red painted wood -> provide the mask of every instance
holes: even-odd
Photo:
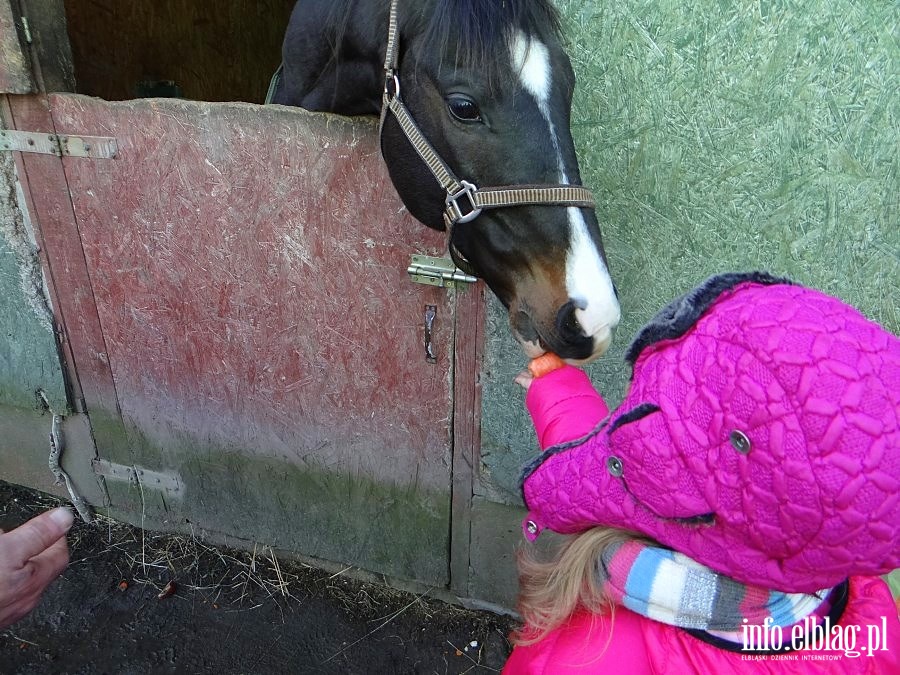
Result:
[[[16,153],[17,170],[30,212],[41,259],[48,281],[56,324],[62,331],[63,360],[77,410],[82,397],[89,411],[102,410],[114,418],[118,415],[117,397],[86,262],[61,160],[57,156],[29,153]],[[17,130],[53,132],[53,123],[45,95],[7,96],[6,113]]]
[[[378,153],[373,124],[278,107],[165,101],[113,103],[71,95],[52,95],[53,115],[59,132],[116,137],[120,147],[117,160],[64,159],[65,168],[123,416],[163,447],[177,447],[192,437],[198,444],[284,458],[291,462],[447,490],[450,460],[452,307],[445,291],[410,283],[405,270],[411,253],[441,254],[443,239],[407,216],[390,183]],[[422,341],[426,304],[438,306],[434,330],[438,364],[426,364]]]

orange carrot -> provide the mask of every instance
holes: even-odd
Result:
[[[531,374],[534,378],[538,378],[564,366],[565,362],[558,356],[551,352],[547,352],[542,355],[531,360],[528,367]]]

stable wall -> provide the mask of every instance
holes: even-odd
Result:
[[[273,39],[249,56],[247,46],[268,17],[256,6],[203,23],[212,3],[69,3],[53,0],[26,5],[30,40],[16,0],[0,0],[0,40],[34,70],[33,83],[15,88],[5,60],[0,66],[0,90],[17,94],[43,89],[59,93],[5,96],[0,101],[4,129],[106,138],[94,148],[116,146],[115,153],[59,157],[31,152],[8,155],[2,182],[8,193],[0,218],[18,241],[29,239],[21,223],[32,222],[34,235],[5,275],[46,277],[1,316],[9,329],[0,368],[3,396],[18,405],[0,410],[0,477],[61,494],[47,469],[51,415],[36,392],[42,389],[62,421],[63,463],[83,497],[96,509],[128,522],[250,546],[257,542],[336,565],[466,598],[477,340],[456,349],[456,324],[477,327],[484,298],[482,287],[456,292],[411,283],[406,272],[412,254],[441,255],[444,238],[415,222],[402,208],[379,156],[375,119],[353,120],[277,106],[180,100],[181,96],[260,100],[278,61],[286,14]],[[72,92],[134,97],[133,82],[174,80],[180,96],[111,103]],[[20,331],[20,305],[43,306],[50,349]],[[43,364],[68,386],[43,385]],[[243,52],[236,70],[215,57]],[[103,69],[119,68],[122,77],[105,79]],[[197,44],[183,49],[187,33]]]
[[[621,401],[631,373],[622,358],[632,336],[658,309],[711,274],[733,270],[764,269],[839,296],[897,334],[900,330],[900,164],[897,149],[900,126],[898,12],[896,2],[837,0],[713,3],[690,0],[629,0],[613,3],[584,0],[559,0],[577,81],[572,123],[584,183],[594,189],[605,246],[624,314],[612,349],[588,370],[611,406]],[[486,334],[480,480],[476,485],[476,504],[485,504],[472,537],[487,540],[492,532],[504,532],[521,503],[517,485],[521,467],[538,449],[514,378],[525,362],[507,336],[502,308],[492,301]],[[510,560],[521,537],[517,525],[504,543],[492,542],[492,555]]]
[[[25,214],[19,209],[18,184],[11,155],[0,152],[0,436],[3,440],[4,451],[0,451],[0,476],[15,476],[33,486],[52,490],[52,478],[47,467],[48,441],[51,419],[39,394],[43,393],[51,407],[63,413],[68,412],[68,402],[53,329],[52,319],[33,235]]]
[[[730,270],[763,269],[841,297],[895,333],[900,331],[900,164],[897,147],[900,113],[896,3],[808,0],[792,3],[739,2],[726,5],[674,0],[632,1],[609,4],[583,0],[560,1],[577,81],[572,124],[584,182],[594,190],[608,259],[621,299],[623,318],[612,349],[590,371],[612,405],[621,399],[630,374],[622,358],[631,337],[659,309],[709,275]],[[495,487],[515,503],[518,468],[533,449],[533,436],[510,381],[523,365],[522,357],[503,335],[505,319],[495,303],[486,351],[482,455]]]

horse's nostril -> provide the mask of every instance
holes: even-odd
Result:
[[[582,308],[575,302],[571,300],[559,309],[556,317],[555,328],[549,336],[548,344],[549,348],[563,358],[576,359],[588,359],[594,352],[594,341],[593,336],[589,335],[579,316]]]
[[[583,329],[576,315],[576,306],[570,301],[560,309],[557,319],[557,323],[560,334],[565,338],[569,339],[583,335]]]

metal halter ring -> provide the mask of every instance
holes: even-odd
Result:
[[[460,180],[461,189],[455,193],[449,194],[446,199],[447,206],[452,210],[454,223],[467,223],[478,217],[483,210],[477,206],[474,196],[478,189],[473,183],[464,180]],[[457,201],[464,195],[468,197],[468,201],[471,208],[464,214]]]

